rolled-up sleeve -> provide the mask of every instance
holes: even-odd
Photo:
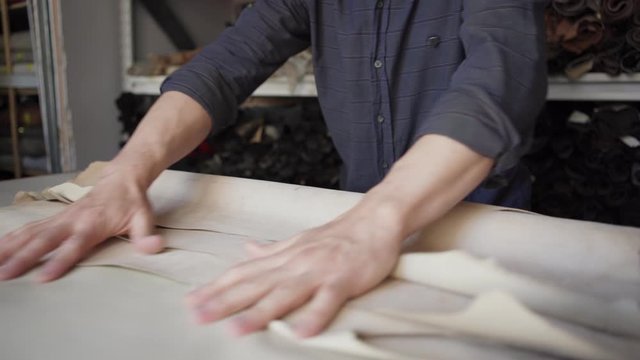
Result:
[[[253,7],[245,9],[234,26],[226,29],[214,43],[206,47],[190,62],[182,67],[167,78],[161,87],[161,92],[176,91],[184,93],[194,99],[206,110],[213,121],[213,131],[216,132],[224,128],[234,121],[238,107],[261,84],[291,56],[307,48],[310,42],[308,9],[305,0],[258,0]]]
[[[504,170],[514,165],[525,150],[532,134],[536,117],[546,99],[547,83],[543,17],[545,1],[535,0],[465,0],[462,23],[459,34],[464,50],[465,58],[454,74],[447,90],[436,103],[426,119],[419,126],[416,133],[417,137],[427,134],[440,134],[461,142],[479,154],[496,159],[496,171]]]

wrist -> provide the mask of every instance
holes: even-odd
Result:
[[[367,231],[369,236],[379,241],[393,244],[395,246],[399,246],[406,237],[411,234],[408,234],[406,217],[402,208],[395,199],[375,196],[372,193],[363,199],[358,205],[343,216],[349,219],[354,219],[356,223],[360,223]]]
[[[142,190],[146,190],[153,182],[162,171],[163,170],[154,168],[150,162],[144,161],[136,161],[132,159],[128,159],[119,155],[105,166],[102,172],[101,180],[112,179],[125,180],[134,184]]]

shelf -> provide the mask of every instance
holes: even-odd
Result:
[[[17,3],[9,5],[9,9],[11,10],[15,10],[22,9],[27,7],[27,2],[25,1],[23,2]]]
[[[160,87],[166,76],[134,76],[126,75],[124,81],[124,91],[129,92],[140,95],[160,95]]]
[[[317,92],[313,75],[308,75],[292,90],[287,79],[288,78],[272,78],[268,80],[255,91],[252,96],[257,97],[317,97]],[[160,87],[165,78],[164,76],[153,76],[149,77],[143,76],[126,76],[124,83],[124,90],[135,94],[144,95],[159,95],[160,91]]]
[[[549,78],[548,100],[593,101],[640,101],[640,74],[628,75],[623,75],[613,78],[606,74],[592,73],[584,76],[579,80],[573,81],[561,76],[554,76]],[[253,96],[258,97],[317,97],[317,91],[313,75],[308,75],[292,90],[286,78],[272,78],[268,80],[255,91]],[[161,76],[150,77],[138,76],[127,76],[125,80],[125,90],[137,94],[158,95],[160,87],[165,77]]]
[[[573,81],[561,76],[554,76],[549,78],[549,87],[548,100],[573,101],[640,101],[640,74],[629,75],[625,74],[616,77],[612,77],[603,73],[590,73],[577,80]]]
[[[287,78],[272,78],[268,80],[263,84],[254,92],[253,96],[260,97],[317,97],[317,92],[315,78],[313,75],[306,75],[303,80],[292,89]]]
[[[12,87],[18,89],[35,89],[39,86],[37,77],[35,73],[16,73],[12,74],[0,74],[0,87],[5,88]]]
[[[23,166],[22,171],[23,176],[41,176],[50,174],[47,169],[33,168],[24,168]],[[0,164],[0,171],[3,172],[8,173],[12,173],[15,171],[14,170],[13,166],[8,166]]]

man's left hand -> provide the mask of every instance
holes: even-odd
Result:
[[[364,293],[380,283],[390,274],[399,256],[401,242],[397,232],[380,222],[374,223],[366,216],[350,215],[346,214],[330,223],[304,232],[288,240],[266,245],[251,243],[246,246],[251,259],[233,267],[216,280],[187,295],[187,301],[199,323],[213,322],[235,315],[230,321],[231,331],[237,335],[245,335],[265,328],[270,321],[280,318],[301,307],[292,320],[292,327],[299,337],[308,337],[316,335],[326,328],[347,300]]]

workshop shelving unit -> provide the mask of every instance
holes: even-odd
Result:
[[[0,75],[0,93],[5,96],[10,130],[12,164],[9,166],[3,163],[0,170],[16,178],[58,172],[60,168],[58,133],[56,118],[57,107],[55,85],[51,52],[52,46],[51,41],[52,31],[50,21],[50,11],[56,0],[47,0],[43,1],[29,0],[20,1],[0,0],[0,8],[2,28],[2,45],[4,68]],[[44,148],[44,155],[35,157],[31,164],[27,163],[21,153],[20,145],[24,129],[20,123],[20,113],[23,108],[19,100],[22,96],[37,98],[38,106],[37,113],[40,118],[41,125],[37,132],[41,134],[38,147]],[[30,45],[29,58],[21,64],[22,69],[17,69],[14,59],[14,48],[12,44],[12,35],[15,30],[11,25],[16,22],[29,24],[27,28],[21,27],[20,31],[27,32]]]
[[[127,74],[127,70],[134,64],[134,48],[133,21],[132,6],[133,0],[120,0],[121,34],[123,74],[123,91],[139,95],[159,95],[160,86],[165,78],[165,76],[136,76]],[[253,97],[317,97],[317,92],[313,75],[306,75],[293,89],[291,87],[287,78],[283,77],[273,77],[268,80],[254,92]]]
[[[11,141],[11,147],[13,166],[1,170],[12,171],[15,177],[21,177],[23,172],[20,154],[19,143],[17,106],[17,96],[18,91],[26,91],[37,88],[37,82],[34,74],[14,74],[13,69],[11,38],[10,21],[11,16],[16,16],[15,12],[21,9],[25,9],[27,5],[26,1],[19,3],[10,5],[8,0],[0,0],[0,6],[2,26],[2,35],[5,70],[0,76],[0,86],[7,97],[7,109],[9,116],[9,122]]]
[[[640,99],[640,75],[623,75],[615,77],[600,73],[590,73],[577,80],[570,80],[561,76],[553,76],[549,78],[548,100],[569,101],[636,101]],[[165,78],[164,76],[136,76],[128,75],[126,70],[134,64],[133,54],[134,44],[133,37],[132,0],[120,0],[123,67],[124,67],[123,76],[124,91],[142,95],[158,95],[160,86]],[[292,89],[286,78],[278,77],[271,77],[254,92],[253,97],[317,97],[317,92],[313,75],[307,75]]]
[[[573,101],[581,108],[590,104],[630,102],[638,102],[640,98],[640,74],[623,74],[615,77],[602,73],[587,73],[577,80],[571,80],[563,76],[554,75],[549,77],[547,98],[549,106],[562,105],[574,106]],[[157,96],[165,76],[132,76],[127,74],[127,70],[134,64],[134,35],[132,29],[132,0],[120,0],[122,27],[121,36],[124,69],[123,76],[123,91],[142,96]],[[318,96],[313,75],[305,75],[297,84],[293,84],[285,77],[271,77],[254,92],[250,103],[267,104],[277,101],[293,103],[304,103],[306,98],[313,98]],[[534,187],[534,194],[542,194],[548,191],[544,182],[535,182]],[[532,209],[543,213],[548,213],[541,207]],[[190,171],[206,171],[201,168]],[[527,157],[525,161],[530,161],[534,158]],[[605,221],[607,219],[590,219]],[[556,119],[561,122],[567,119]],[[566,133],[562,136],[571,136]]]

